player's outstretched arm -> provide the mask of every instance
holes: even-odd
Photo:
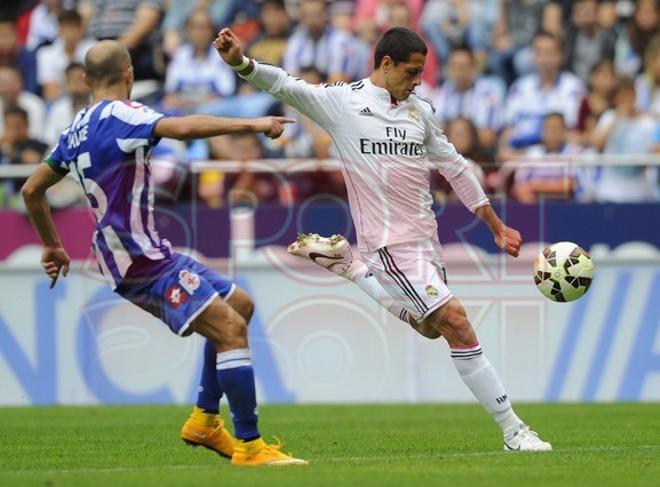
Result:
[[[254,119],[236,119],[210,116],[206,115],[191,115],[182,117],[167,117],[158,121],[154,129],[154,136],[182,140],[204,138],[241,132],[263,133],[271,138],[277,138],[282,134],[285,123],[295,123],[295,119],[284,117],[266,117]]]
[[[62,246],[53,222],[46,198],[46,190],[61,180],[64,176],[57,173],[46,164],[40,164],[28,179],[22,188],[21,193],[31,220],[39,235],[44,245],[41,261],[41,265],[48,276],[52,279],[50,287],[55,285],[60,272],[66,277],[70,263],[70,258]]]
[[[518,257],[522,239],[520,233],[516,230],[505,225],[493,210],[490,204],[486,204],[477,208],[474,212],[489,228],[494,238],[495,242],[500,249],[504,250],[510,255],[514,257]]]
[[[213,44],[222,59],[234,69],[244,79],[257,88],[270,94],[280,101],[295,108],[328,131],[339,118],[344,105],[344,97],[347,92],[339,87],[334,87],[311,85],[302,80],[289,76],[282,68],[257,62],[244,56],[243,50],[239,39],[230,29],[224,28],[219,33]]]

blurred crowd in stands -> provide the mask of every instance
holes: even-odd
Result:
[[[5,0],[0,7],[0,164],[37,164],[89,98],[82,65],[87,49],[98,39],[117,39],[131,51],[136,78],[133,97],[168,115],[199,113],[233,117],[254,117],[284,113],[297,119],[279,140],[271,141],[252,135],[227,136],[188,143],[162,140],[152,155],[161,162],[154,170],[164,201],[184,201],[196,198],[213,207],[258,202],[289,204],[319,193],[345,197],[342,175],[337,171],[305,171],[282,176],[266,172],[227,173],[212,169],[195,176],[187,169],[191,161],[208,159],[246,161],[262,158],[309,158],[321,160],[338,156],[327,134],[312,122],[241,81],[220,59],[211,44],[219,27],[232,26],[253,58],[284,67],[289,73],[313,83],[357,80],[367,76],[373,67],[372,52],[379,35],[392,26],[405,26],[422,34],[429,47],[423,83],[418,92],[434,101],[437,119],[459,151],[474,162],[473,168],[489,192],[505,192],[525,203],[534,203],[541,197],[586,201],[636,202],[660,200],[658,167],[637,165],[582,167],[569,163],[577,157],[592,154],[628,154],[634,156],[660,152],[660,35],[657,0],[290,0]],[[0,180],[0,208],[18,205],[18,180]],[[449,184],[433,173],[431,184],[436,201],[453,198]],[[527,162],[516,169],[501,166],[515,160]]]

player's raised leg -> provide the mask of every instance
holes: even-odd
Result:
[[[323,237],[317,234],[300,234],[296,240],[288,246],[287,250],[290,254],[307,259],[354,283],[395,317],[409,324],[425,337],[433,339],[441,335],[431,326],[422,325],[417,323],[404,306],[390,295],[363,261],[354,258],[350,244],[343,235],[334,235],[330,237]]]
[[[285,454],[279,450],[279,446],[266,444],[261,437],[258,428],[257,408],[254,375],[247,337],[247,324],[244,318],[225,301],[218,298],[192,322],[192,330],[204,336],[215,345],[216,353],[216,366],[218,383],[227,397],[232,414],[236,438],[231,464],[238,466],[283,465],[306,464],[304,460],[298,459]]]
[[[203,446],[216,452],[224,457],[231,458],[234,450],[234,439],[224,426],[224,420],[219,414],[219,403],[223,394],[218,382],[216,369],[217,355],[215,346],[210,340],[206,340],[204,351],[204,358],[197,400],[192,412],[182,427],[181,434],[183,441],[192,446]],[[224,297],[228,304],[241,315],[248,325],[253,313],[254,305],[247,293],[233,284],[229,292]],[[221,286],[227,286],[224,282],[215,288],[223,295]]]
[[[496,371],[483,352],[463,307],[456,298],[452,297],[448,302],[428,315],[424,321],[438,330],[447,341],[450,347],[452,360],[460,376],[476,398],[502,429],[505,451],[548,451],[552,449],[551,444],[540,439],[537,433],[531,430],[515,413],[506,391]]]

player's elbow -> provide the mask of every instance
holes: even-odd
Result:
[[[175,138],[181,140],[186,140],[191,139],[195,137],[194,129],[193,124],[186,120],[181,119],[179,123],[175,125],[175,128],[177,135]]]
[[[23,199],[26,203],[33,200],[38,196],[39,192],[37,187],[29,178],[21,188],[20,193]]]
[[[154,132],[157,137],[171,138],[178,140],[186,140],[194,138],[194,129],[193,125],[187,117],[169,117],[159,122],[156,127]]]

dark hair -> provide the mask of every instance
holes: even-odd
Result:
[[[6,118],[11,115],[17,115],[23,118],[26,123],[28,123],[28,119],[29,120],[27,111],[17,105],[11,105],[5,109],[4,117]]]
[[[563,46],[562,41],[560,37],[550,32],[543,30],[539,30],[533,37],[533,43],[538,39],[543,38],[547,38],[552,40],[560,51],[563,51]]]
[[[544,122],[551,118],[559,118],[562,122],[564,126],[566,126],[565,119],[564,115],[560,112],[548,112],[543,118]]]
[[[18,74],[21,78],[22,79],[23,77],[21,72],[20,69],[17,64],[13,63],[1,63],[0,65],[0,69],[5,69],[10,70]]]
[[[419,53],[426,55],[428,51],[426,44],[418,34],[406,28],[400,27],[394,27],[385,32],[379,40],[376,46],[374,60],[374,68],[379,68],[385,56],[389,56],[395,64],[407,61],[412,53]]]
[[[266,5],[270,5],[275,6],[282,10],[286,9],[284,0],[262,0],[258,3],[260,3],[260,8],[263,9]]]
[[[11,24],[15,31],[16,29],[17,19],[13,17],[6,15],[1,15],[0,18],[0,24]]]
[[[299,74],[308,73],[314,74],[318,76],[321,81],[321,82],[325,82],[327,79],[327,75],[326,73],[321,71],[314,65],[310,64],[310,65],[301,66],[298,71],[299,71]]]
[[[84,67],[81,63],[73,62],[66,67],[65,71],[65,75],[67,76],[74,70],[79,69],[84,71]]]
[[[474,61],[474,53],[472,49],[466,45],[465,44],[461,44],[451,49],[450,53],[450,57],[453,53],[464,52]]]
[[[635,80],[629,76],[625,75],[617,75],[617,81],[615,91],[615,95],[625,90],[630,90],[635,91],[636,87]]]
[[[201,7],[197,7],[192,10],[188,16],[186,20],[186,26],[188,26],[195,15],[199,14],[203,14],[206,18],[209,26],[214,30],[215,27],[212,16],[208,9]]]
[[[82,25],[82,18],[77,10],[64,10],[59,13],[57,19],[59,24],[61,25],[64,23],[74,23],[78,25]]]

